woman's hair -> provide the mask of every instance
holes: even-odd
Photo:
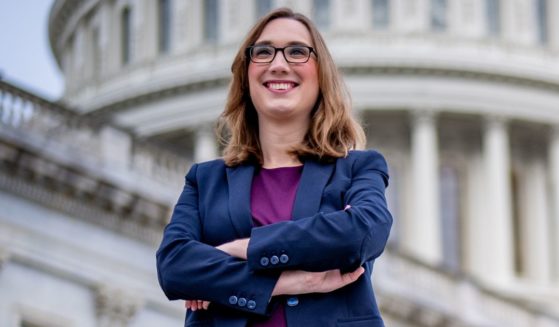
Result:
[[[226,106],[218,121],[217,130],[218,136],[224,145],[223,156],[227,165],[233,166],[248,162],[263,163],[262,151],[259,140],[258,117],[249,93],[248,68],[250,60],[245,48],[253,45],[269,22],[276,19],[283,18],[293,19],[302,23],[309,31],[316,54],[318,72],[319,94],[315,105],[311,113],[310,126],[302,144],[293,148],[292,153],[301,158],[312,158],[322,161],[329,161],[335,158],[345,157],[351,149],[363,148],[365,141],[365,135],[362,128],[352,117],[350,99],[346,88],[322,37],[313,22],[305,16],[286,8],[280,8],[272,11],[258,21],[248,34],[241,46],[234,60],[231,68],[233,75],[229,90]]]

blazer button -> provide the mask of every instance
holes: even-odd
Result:
[[[237,304],[238,300],[239,299],[235,296],[233,295],[229,297],[229,303],[233,305]]]
[[[256,302],[253,300],[249,300],[247,303],[247,308],[251,310],[255,309],[256,305]]]
[[[287,305],[291,307],[297,306],[299,303],[298,297],[294,296],[295,297],[291,297],[287,299]]]
[[[271,264],[274,265],[278,264],[279,262],[279,257],[275,255],[273,255],[270,259]]]
[[[282,254],[279,259],[282,264],[284,264],[288,262],[289,260],[289,258],[287,254]]]
[[[247,301],[246,298],[241,297],[241,298],[238,299],[238,301],[237,305],[241,307],[243,307],[247,305]]]
[[[269,263],[269,259],[266,257],[261,257],[260,262],[261,265],[265,267],[266,265],[267,267]]]

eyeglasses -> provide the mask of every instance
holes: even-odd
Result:
[[[256,46],[251,46],[246,49],[251,61],[255,63],[270,63],[274,60],[276,55],[278,51],[281,51],[287,63],[306,63],[309,59],[312,52],[317,53],[312,47],[300,45],[294,45],[281,48],[277,48],[269,45],[254,45]]]

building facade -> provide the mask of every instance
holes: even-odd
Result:
[[[225,102],[232,59],[250,26],[273,7],[288,6],[311,17],[320,28],[350,90],[355,113],[367,129],[368,147],[379,149],[388,159],[391,176],[388,198],[395,222],[387,251],[376,265],[375,285],[387,326],[559,326],[559,60],[559,2],[552,0],[92,0],[75,1],[57,0],[50,11],[49,34],[52,48],[67,83],[64,95],[58,103],[49,103],[13,85],[1,83],[1,161],[6,168],[0,184],[4,213],[0,212],[1,288],[11,290],[0,297],[0,321],[8,321],[10,326],[154,326],[179,325],[184,313],[180,305],[166,303],[155,281],[153,253],[189,163],[218,157],[219,147],[211,129]],[[35,298],[26,296],[25,289],[40,290]],[[53,307],[34,305],[52,298]],[[60,303],[73,307],[77,316],[71,314]]]

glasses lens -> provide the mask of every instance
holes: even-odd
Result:
[[[302,46],[290,46],[285,48],[284,52],[289,62],[306,62],[309,58],[310,54],[310,50],[308,47]]]
[[[275,51],[274,47],[268,46],[255,46],[251,48],[251,59],[256,62],[270,62],[274,56]]]

